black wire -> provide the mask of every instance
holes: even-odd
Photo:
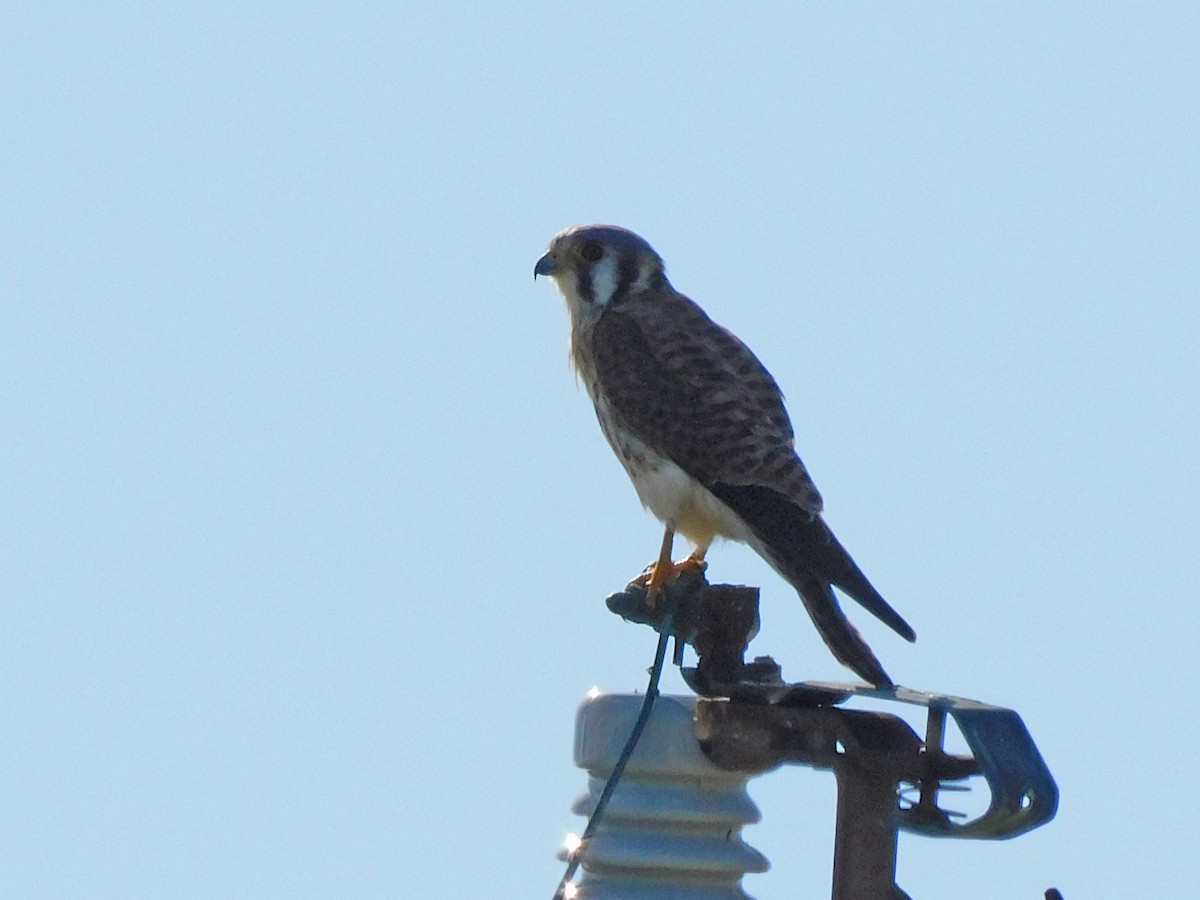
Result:
[[[580,864],[588,842],[598,826],[628,762],[634,751],[650,715],[654,701],[658,695],[658,687],[665,659],[667,645],[673,625],[674,609],[667,609],[661,624],[659,638],[647,689],[640,710],[629,737],[609,776],[576,849],[570,854],[567,867],[554,895],[554,900],[564,900],[566,886],[573,878]]]

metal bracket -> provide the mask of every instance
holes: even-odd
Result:
[[[695,713],[696,734],[703,750],[716,765],[733,770],[763,772],[788,763],[833,771],[839,784],[832,897],[836,900],[867,897],[907,897],[894,881],[899,830],[942,838],[1011,839],[1054,818],[1059,790],[1027,729],[1016,711],[973,700],[897,687],[882,688],[833,682],[784,682],[779,667],[769,656],[743,663],[744,652],[758,625],[758,590],[751,587],[708,584],[702,572],[689,572],[666,586],[676,611],[674,633],[678,641],[691,644],[700,656],[697,667],[681,669],[687,682],[700,696]],[[962,789],[963,780],[982,776],[991,795],[987,810],[973,819],[958,821],[938,804],[940,791]],[[608,599],[610,610],[661,630],[661,610],[645,606],[644,588],[634,584]],[[925,736],[920,737],[902,717],[889,712],[841,707],[851,697],[919,706],[926,710]],[[968,745],[969,755],[948,754],[944,745],[947,716],[956,725]]]

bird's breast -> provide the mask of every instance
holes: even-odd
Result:
[[[621,426],[610,413],[602,397],[596,398],[597,415],[606,438],[629,475],[642,504],[662,522],[668,523],[698,546],[706,547],[718,536],[744,542],[750,538],[749,530],[738,516],[682,468]]]
[[[643,504],[660,520],[673,526],[698,546],[707,547],[717,536],[745,542],[751,538],[750,531],[738,516],[699,482],[670,460],[659,457],[655,462],[638,473],[630,472],[636,490]]]

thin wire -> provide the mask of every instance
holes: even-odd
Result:
[[[668,607],[662,620],[655,657],[644,699],[629,737],[608,779],[576,849],[570,854],[567,867],[554,895],[554,900],[564,900],[566,888],[573,878],[580,864],[588,842],[598,826],[628,762],[634,751],[650,715],[654,701],[659,693],[658,687],[665,659],[667,645],[672,631],[674,610]]]

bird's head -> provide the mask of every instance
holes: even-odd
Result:
[[[632,231],[612,225],[585,225],[568,228],[552,240],[547,251],[535,264],[534,277],[545,275],[553,278],[566,301],[573,320],[580,322],[596,317],[607,307],[617,304],[630,295],[667,284],[663,261],[650,244]]]

